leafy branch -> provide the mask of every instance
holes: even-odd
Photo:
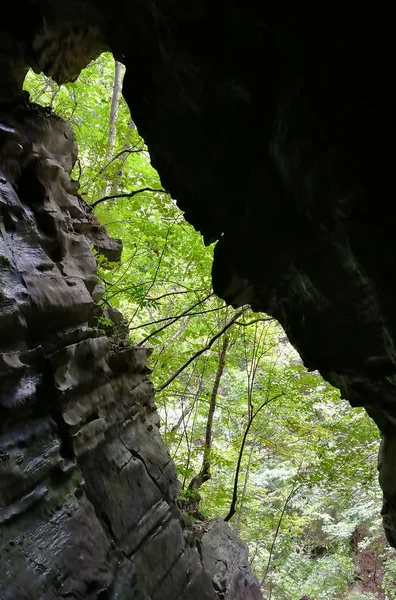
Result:
[[[191,363],[208,350],[212,347],[216,340],[220,338],[235,322],[249,307],[242,307],[234,316],[215,336],[213,336],[206,346],[202,348],[198,351],[187,361],[178,369],[174,372],[172,376],[163,384],[156,389],[157,393],[161,392],[173,382]]]

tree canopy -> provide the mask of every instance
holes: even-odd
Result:
[[[212,247],[205,247],[199,234],[186,222],[174,199],[167,193],[150,162],[150,155],[120,94],[124,67],[105,53],[84,70],[77,82],[60,87],[43,75],[28,74],[24,84],[33,101],[48,106],[72,124],[79,146],[79,158],[73,171],[82,199],[112,236],[123,240],[122,262],[114,264],[97,254],[98,270],[104,287],[100,302],[123,313],[129,343],[152,346],[151,369],[165,442],[178,470],[181,483],[180,502],[188,527],[220,514],[249,545],[251,564],[262,586],[264,597],[280,600],[298,600],[305,595],[309,598],[363,600],[375,598],[396,598],[396,569],[393,556],[384,539],[379,516],[381,500],[376,467],[379,439],[378,430],[362,409],[353,409],[317,372],[307,372],[278,323],[267,315],[254,313],[247,307],[235,310],[213,295],[211,287]],[[110,317],[98,319],[96,326],[105,330],[113,325]]]

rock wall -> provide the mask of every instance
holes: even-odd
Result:
[[[150,350],[132,347],[118,337],[107,337],[92,325],[98,317],[97,301],[103,289],[98,279],[92,246],[114,260],[120,257],[121,241],[108,238],[77,196],[77,186],[69,176],[78,151],[70,127],[48,111],[23,100],[0,107],[0,599],[5,600],[70,598],[112,600],[213,600],[219,597],[211,580],[216,574],[205,570],[195,542],[183,524],[182,516],[175,503],[179,488],[175,468],[163,444],[146,361]],[[258,584],[249,576],[246,598],[258,598],[248,591]],[[236,598],[225,590],[224,598]]]
[[[64,0],[5,0],[0,30],[1,100],[17,94],[28,65],[54,76],[61,82],[74,78],[85,63],[106,47],[127,66],[123,90],[133,117],[146,142],[163,183],[207,243],[217,242],[212,277],[216,293],[234,306],[249,302],[253,308],[276,316],[309,369],[318,369],[355,406],[363,406],[376,422],[383,437],[379,463],[380,483],[384,493],[383,518],[388,541],[396,548],[396,316],[394,296],[396,260],[393,155],[395,91],[392,78],[394,49],[393,13],[360,5],[356,12],[299,7],[297,13],[288,7],[235,0],[223,3],[206,0]],[[13,278],[18,292],[6,315],[16,337],[25,330],[14,307],[26,304],[26,294]],[[26,285],[34,290],[34,303],[47,301],[27,276]],[[77,310],[89,312],[89,299],[83,290]],[[61,283],[66,303],[73,293],[69,284]],[[52,300],[53,315],[65,309]],[[25,370],[34,377],[34,366]]]

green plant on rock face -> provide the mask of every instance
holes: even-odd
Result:
[[[97,327],[100,328],[105,329],[106,327],[110,327],[114,325],[112,321],[108,318],[104,317],[98,317],[97,322]]]

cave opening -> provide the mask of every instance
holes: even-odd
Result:
[[[139,594],[143,597],[240,597],[241,584],[250,586],[252,598],[259,597],[258,584],[248,569],[245,550],[233,571],[220,580],[204,551],[227,531],[217,522],[193,545],[189,515],[199,519],[204,488],[220,507],[229,499],[227,460],[261,474],[273,457],[264,430],[278,426],[279,454],[299,444],[279,432],[286,422],[288,434],[308,440],[306,452],[313,452],[313,438],[334,449],[334,465],[323,463],[336,486],[343,464],[356,465],[356,479],[344,493],[357,503],[374,477],[375,432],[361,408],[376,422],[382,437],[379,466],[384,501],[382,515],[388,542],[394,546],[394,441],[393,394],[395,371],[393,293],[393,212],[388,206],[390,183],[389,153],[384,151],[393,98],[388,75],[390,37],[382,33],[374,49],[367,47],[365,33],[372,21],[363,13],[355,23],[329,21],[320,34],[301,18],[288,19],[257,12],[248,15],[240,2],[223,12],[200,1],[186,11],[172,5],[116,3],[111,14],[105,2],[80,3],[73,0],[63,6],[25,0],[32,22],[20,28],[16,8],[2,28],[1,170],[1,453],[2,593],[17,598],[29,587],[37,597],[51,597],[49,589],[86,598],[99,594]],[[61,90],[49,77],[62,82],[74,79],[91,58],[110,47],[127,66],[123,92],[147,148],[130,118],[118,119],[115,108],[88,78],[82,114],[76,96],[80,80]],[[28,65],[46,73],[43,86],[34,97],[54,107],[63,98],[66,121],[75,120],[87,138],[78,163],[72,130],[49,111],[29,107],[19,88]],[[344,415],[344,437],[326,438],[321,394],[328,384],[316,378],[318,370],[357,410],[347,414],[340,400],[334,418]],[[278,533],[301,492],[298,476],[314,477],[303,465],[288,482],[294,485],[272,516],[275,530],[267,565],[279,559]],[[159,419],[153,399],[153,383],[146,378],[151,370],[158,398],[173,398],[174,406],[162,408],[166,440],[188,458],[176,462],[188,493],[179,502],[175,468],[158,434]],[[297,410],[276,423],[285,406],[284,384],[277,365],[294,373],[295,386],[308,381],[295,395]],[[309,371],[273,353],[272,345],[285,347],[274,319],[280,322]],[[345,592],[392,594],[392,577],[371,560],[375,573],[385,581],[382,591],[365,587]],[[305,587],[288,588],[289,597],[313,594],[319,577],[304,571]],[[314,546],[308,565],[329,559],[328,539]],[[267,582],[268,567],[261,580],[270,597],[281,591],[281,580]],[[363,549],[365,534],[357,522],[350,547]],[[343,537],[348,528],[336,527],[330,510],[326,534]],[[240,425],[243,454],[233,447],[232,423]],[[117,62],[112,95],[121,86],[122,68]],[[252,440],[258,439],[265,459],[255,455]],[[151,556],[157,557],[151,579],[146,575]],[[127,105],[119,99],[118,114],[127,113]],[[106,130],[99,119],[110,108]],[[94,215],[107,225],[114,237],[109,237]],[[191,418],[198,428],[191,433],[185,427]],[[149,344],[157,345],[148,368]],[[125,261],[118,268],[123,236]],[[220,431],[225,443],[211,446]],[[165,297],[168,303],[165,314],[159,311]],[[208,387],[207,373],[217,373],[214,379]],[[83,557],[85,568],[79,570],[77,556]],[[148,151],[161,180],[150,166]],[[84,183],[92,195],[83,197]],[[299,537],[290,524],[291,539]],[[214,293],[209,279],[211,261]],[[304,491],[308,507],[313,498]],[[269,387],[268,373],[276,374]],[[129,330],[136,345],[128,343]]]

